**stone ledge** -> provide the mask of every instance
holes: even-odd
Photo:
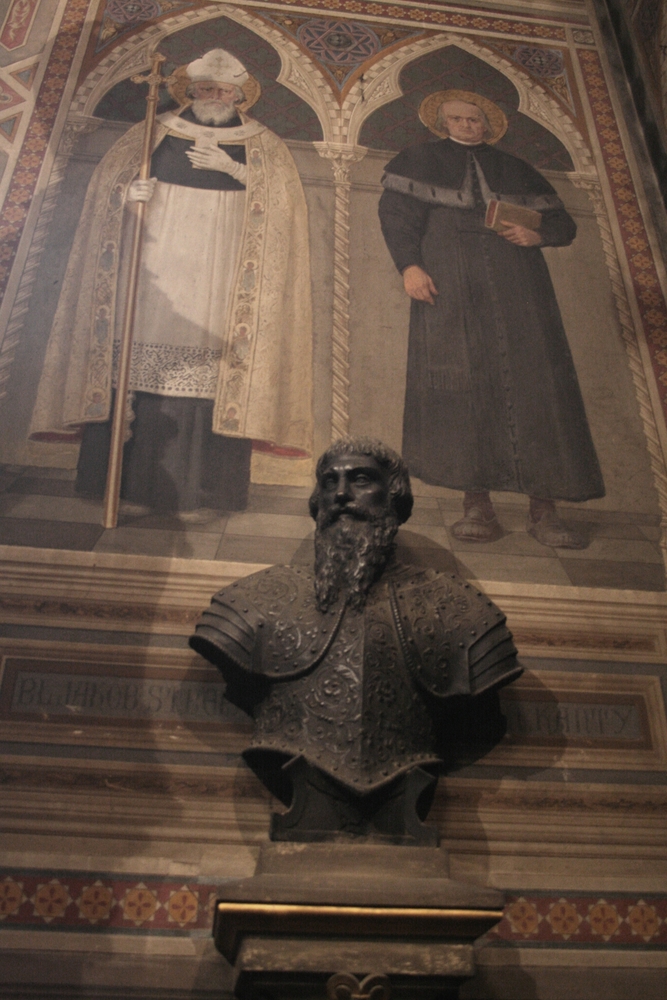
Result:
[[[187,635],[198,612],[208,606],[212,593],[239,578],[266,567],[262,564],[141,556],[9,546],[0,546],[0,567],[8,596],[0,607],[0,621],[47,626],[78,627]],[[479,581],[479,586],[503,609],[525,655],[575,656],[583,654],[615,660],[633,658],[648,662],[664,662],[667,652],[667,593],[489,581]]]

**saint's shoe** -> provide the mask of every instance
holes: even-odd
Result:
[[[451,533],[459,540],[470,542],[491,542],[501,537],[502,529],[494,512],[490,516],[479,507],[473,506],[465,513],[464,517],[451,526]]]
[[[582,549],[587,547],[588,542],[582,534],[568,527],[564,523],[553,510],[546,510],[536,522],[529,515],[527,525],[527,532],[543,545],[555,548]]]

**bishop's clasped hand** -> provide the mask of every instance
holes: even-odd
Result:
[[[241,183],[245,182],[247,175],[247,166],[234,160],[222,149],[218,147],[192,147],[185,151],[192,165],[196,169],[216,170],[228,174]]]

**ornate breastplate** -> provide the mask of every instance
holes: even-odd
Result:
[[[395,623],[390,582],[384,582],[374,588],[363,611],[346,610],[324,655],[313,669],[289,681],[272,684],[268,696],[257,708],[253,747],[280,751],[290,755],[302,754],[311,762],[345,784],[365,793],[384,783],[402,771],[419,763],[434,762],[432,721],[418,693],[404,656]]]
[[[190,642],[194,648],[220,667],[228,682],[227,697],[253,715],[256,726],[251,748],[282,753],[289,757],[300,755],[348,786],[367,793],[412,766],[437,761],[434,727],[440,705],[453,695],[473,695],[513,679],[521,672],[503,614],[475,588],[458,577],[412,567],[393,566],[372,589],[362,612],[346,607],[342,600],[326,613],[317,608],[312,572],[301,568],[273,567],[233,584],[215,596]]]

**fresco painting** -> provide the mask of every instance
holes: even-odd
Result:
[[[539,247],[571,245],[577,228],[552,187],[523,161],[492,149],[507,131],[507,120],[498,106],[479,95],[459,89],[430,94],[422,103],[419,117],[441,141],[412,145],[387,165],[379,213],[386,242],[412,303],[402,452],[416,475],[426,482],[464,491],[464,515],[451,529],[455,538],[472,543],[495,541],[503,533],[490,498],[490,490],[519,492],[531,497],[527,531],[543,545],[569,549],[586,548],[586,540],[557,517],[554,499],[585,500],[604,496],[604,486],[552,286]]]
[[[128,297],[131,235],[122,231],[133,204],[147,204],[138,272],[129,387],[133,395],[130,437],[125,446],[122,493],[138,512],[175,511],[189,514],[208,509],[242,510],[247,504],[251,441],[305,455],[312,452],[310,274],[305,200],[294,163],[282,140],[245,113],[258,99],[260,86],[238,59],[223,49],[213,49],[174,72],[169,87],[182,113],[166,110],[157,118],[148,180],[135,179],[146,129],[140,122],[110,148],[91,179],[54,320],[31,426],[31,440],[83,427],[75,491],[82,495],[103,497],[110,443],[109,418],[123,326],[123,302]]]
[[[313,553],[306,503],[315,457],[333,437],[366,432],[404,453],[416,482],[416,515],[401,543],[418,563],[456,568],[475,580],[663,591],[664,458],[660,334],[665,313],[656,264],[592,31],[579,19],[525,18],[424,9],[403,18],[397,8],[368,3],[342,15],[291,10],[287,4],[125,4],[100,2],[85,52],[61,47],[59,67],[70,81],[62,132],[31,148],[36,116],[50,106],[41,88],[21,138],[21,156],[50,156],[31,193],[38,195],[19,250],[19,219],[7,233],[7,261],[17,251],[6,303],[3,420],[0,540],[5,544],[257,563],[304,561]],[[137,203],[146,204],[118,528],[103,529],[101,517],[118,346],[128,282],[129,236]],[[147,87],[133,80],[157,50],[165,57],[149,181],[137,181]],[[5,224],[16,202],[16,172],[5,184]],[[19,62],[14,90],[34,71]],[[80,17],[86,4],[69,2],[68,17]],[[490,211],[510,214],[492,229]]]

